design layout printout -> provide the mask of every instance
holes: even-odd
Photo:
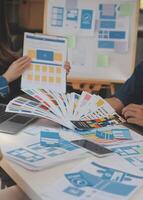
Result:
[[[122,125],[111,125],[113,126],[108,126],[98,129],[90,129],[83,131],[82,129],[81,131],[79,130],[77,131],[76,129],[76,133],[77,133],[83,137],[83,138],[94,141],[95,142],[102,145],[111,147],[112,149],[113,145],[122,144],[123,146],[123,142],[125,144],[132,142],[137,142],[142,140],[142,136],[137,133],[134,131]],[[117,150],[119,147],[118,145]],[[114,152],[114,149],[113,150]]]
[[[96,46],[101,49],[120,51],[128,51],[129,33],[130,22],[130,18],[133,14],[134,10],[134,4],[130,2],[128,3],[124,2],[120,3],[111,3],[96,1],[88,1],[88,9],[86,2],[78,0],[74,3],[72,3],[68,0],[64,1],[65,0],[49,0],[48,15],[48,20],[47,24],[48,28],[52,33],[56,32],[60,35],[71,35],[71,33],[75,35],[82,36],[96,36],[98,41]]]
[[[29,144],[24,144],[20,146],[15,147],[15,148],[11,147],[3,154],[9,159],[28,169],[33,170],[40,170],[46,168],[71,160],[79,158],[85,155],[86,151],[86,150],[80,148],[69,141],[60,136],[58,132],[48,130],[42,131],[41,132],[40,141],[39,138],[34,141],[29,142]]]
[[[105,166],[101,165],[97,162],[95,160],[89,161],[89,160],[84,163],[76,167],[76,169],[72,170],[68,173],[64,174],[64,177],[63,177],[59,180],[54,185],[44,189],[44,191],[42,191],[43,198],[45,199],[48,197],[54,200],[60,199],[65,200],[121,200],[126,200],[128,199],[142,186],[143,182],[143,177],[138,176],[128,173],[129,172],[119,170]]]
[[[67,48],[67,44],[66,39],[58,37],[52,36],[48,36],[40,34],[25,33],[24,40],[24,55],[28,55],[32,60],[31,67],[26,70],[22,76],[21,88],[39,88],[39,87],[52,90],[61,92],[65,92],[66,90],[66,73],[63,67],[64,67],[64,63],[66,60]]]
[[[131,144],[124,144],[116,146],[110,147],[109,148],[120,156],[122,157],[132,165],[136,167],[138,169],[142,171],[143,171],[143,141],[138,142]]]

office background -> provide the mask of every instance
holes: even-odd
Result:
[[[44,4],[44,0],[6,0],[5,2],[6,4],[8,16],[8,21],[10,26],[10,30],[12,37],[13,43],[13,47],[15,51],[20,51],[18,52],[22,53],[23,39],[23,35],[25,31],[30,32],[37,32],[41,33],[42,32],[43,24]],[[138,36],[137,41],[136,62],[136,66],[142,59],[143,61],[143,1],[141,1],[141,3],[139,17]],[[106,91],[103,89],[100,94],[101,96],[105,97],[109,95],[110,95],[106,89]],[[116,84],[116,88],[120,87],[120,84]]]

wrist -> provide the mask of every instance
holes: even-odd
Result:
[[[2,76],[5,78],[8,83],[12,82],[11,81],[10,77],[6,74],[8,73],[4,73]]]

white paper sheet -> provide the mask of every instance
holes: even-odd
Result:
[[[54,90],[60,92],[65,92],[66,90],[66,73],[64,67],[64,63],[66,60],[67,48],[67,44],[66,39],[54,36],[48,36],[40,34],[25,33],[24,40],[24,55],[28,55],[32,60],[31,66],[23,73],[22,78],[21,87],[22,89],[33,88],[42,88]]]
[[[126,170],[124,171],[110,167],[106,165],[102,165],[99,160],[97,161],[93,159],[92,160],[88,160],[81,164],[80,164],[74,169],[65,174],[64,175],[64,176],[51,186],[47,186],[41,193],[44,200],[48,197],[54,200],[58,200],[59,198],[63,200],[99,200],[125,200],[130,198],[143,184],[143,176],[138,176],[131,174],[127,171]]]

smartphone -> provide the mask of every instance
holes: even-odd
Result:
[[[98,157],[102,157],[107,156],[113,154],[113,151],[110,150],[104,147],[89,140],[83,139],[79,139],[81,140],[73,140],[72,143],[73,143],[88,150],[90,150],[88,151],[94,154],[94,155]]]

